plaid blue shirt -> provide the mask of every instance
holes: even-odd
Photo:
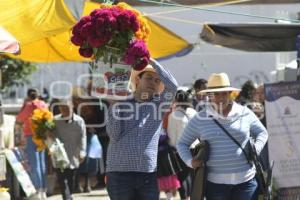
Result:
[[[159,134],[160,134],[162,117],[173,99],[177,88],[177,82],[171,74],[161,66],[158,62],[154,61],[152,65],[156,70],[165,86],[163,93],[158,96],[156,96],[145,102],[138,102],[134,99],[130,99],[125,101],[120,101],[111,106],[109,110],[107,126],[106,127],[110,140],[107,156],[107,172],[152,172],[156,171],[157,165],[157,158]]]

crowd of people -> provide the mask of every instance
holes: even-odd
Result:
[[[252,81],[247,81],[241,91],[231,86],[228,75],[224,73],[212,74],[207,80],[203,79],[196,80],[192,88],[180,88],[172,74],[152,58],[151,63],[143,71],[133,71],[131,77],[131,88],[134,97],[124,100],[116,101],[80,98],[85,95],[73,94],[73,99],[61,99],[54,101],[50,108],[54,113],[56,126],[54,133],[64,144],[70,163],[69,167],[63,171],[56,170],[63,200],[71,200],[73,192],[90,192],[93,188],[89,177],[97,177],[97,186],[101,187],[105,185],[111,200],[158,200],[161,192],[165,192],[168,200],[173,199],[178,191],[181,200],[190,200],[193,183],[193,170],[203,166],[203,162],[192,158],[191,150],[200,140],[209,142],[209,158],[206,164],[207,170],[205,196],[207,200],[256,200],[258,195],[257,184],[255,178],[256,168],[249,163],[241,148],[225,133],[224,128],[244,149],[250,137],[254,137],[256,150],[264,155],[267,166],[268,154],[266,146],[268,135],[265,125],[263,86],[256,86]],[[38,152],[35,145],[32,141],[32,132],[30,128],[30,117],[34,109],[47,107],[46,103],[38,99],[38,91],[31,89],[25,102],[16,120],[19,125],[23,125],[24,141],[30,166],[30,176],[37,191],[34,199],[46,199],[46,175],[45,152]],[[239,94],[237,97],[231,94]],[[59,109],[55,110],[55,104]]]

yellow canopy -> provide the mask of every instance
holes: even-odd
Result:
[[[78,47],[71,44],[70,39],[72,26],[78,21],[72,14],[68,7],[63,0],[9,0],[9,1],[0,1],[0,25],[4,27],[13,35],[17,38],[21,45],[21,54],[13,57],[28,61],[37,62],[51,62],[74,61],[89,61],[78,54]],[[151,56],[155,58],[162,58],[170,56],[187,49],[191,49],[191,45],[186,41],[153,21],[150,18],[149,21],[152,31],[148,44]],[[88,15],[92,10],[99,8],[99,3],[85,1],[82,16]]]

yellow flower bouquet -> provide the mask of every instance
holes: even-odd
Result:
[[[35,109],[31,118],[31,126],[34,134],[33,135],[33,141],[37,146],[38,151],[42,151],[47,148],[49,153],[51,156],[53,166],[63,171],[63,170],[69,166],[70,162],[64,147],[64,144],[56,137],[52,133],[55,127],[55,123],[53,119],[53,114],[47,109]]]
[[[38,151],[42,151],[46,148],[45,141],[50,135],[48,134],[55,128],[55,124],[53,120],[53,114],[47,109],[42,109],[38,108],[33,111],[33,114],[31,118],[31,127],[33,131],[33,142],[37,145],[38,149]]]

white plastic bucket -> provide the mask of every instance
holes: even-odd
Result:
[[[94,67],[92,71],[92,86],[91,95],[97,97],[116,100],[121,99],[125,99],[129,97],[131,93],[129,89],[130,84],[131,66],[125,64],[115,63],[111,65],[109,63],[105,64],[102,62],[96,62]]]

